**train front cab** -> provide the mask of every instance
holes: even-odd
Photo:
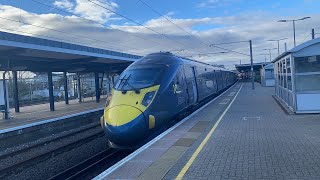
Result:
[[[129,148],[133,147],[141,143],[141,142],[148,134],[149,129],[153,129],[155,125],[155,121],[154,114],[149,113],[151,105],[157,95],[160,88],[160,81],[163,69],[157,66],[149,67],[137,66],[139,67],[132,67],[123,72],[120,76],[112,92],[112,97],[109,101],[105,109],[104,114],[101,119],[101,124],[105,130],[107,138],[109,139],[111,147],[124,148],[128,147]]]

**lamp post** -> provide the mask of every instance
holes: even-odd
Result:
[[[278,47],[277,46],[278,50],[278,55],[280,55],[279,42],[283,40],[288,39],[289,38],[280,38],[282,39],[277,39],[267,40],[270,41],[277,41],[277,45]]]
[[[269,49],[271,48],[267,48],[262,50],[268,50],[269,51],[270,61],[270,63],[272,58],[271,55],[271,50],[277,49],[278,48],[273,48]]]
[[[295,28],[295,21],[299,21],[311,18],[312,17],[304,17],[302,18],[290,20],[280,20],[277,22],[292,22],[293,24],[293,29],[294,37],[293,35],[294,41],[294,48],[296,45],[296,40],[295,33],[296,35]]]
[[[249,46],[250,54],[250,58],[251,72],[251,76],[252,90],[256,89],[255,88],[254,83],[254,75],[253,64],[253,60],[252,45],[252,40],[249,40]]]

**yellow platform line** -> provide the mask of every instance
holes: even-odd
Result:
[[[235,100],[242,88],[242,84],[237,93],[231,102],[219,118],[213,127],[202,142],[201,143],[194,153],[193,153],[191,157],[183,168],[175,179],[178,180],[182,179],[185,174],[188,170],[194,161],[195,159],[206,144],[219,124],[220,122],[223,118]]]

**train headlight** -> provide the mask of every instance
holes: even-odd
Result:
[[[143,99],[142,104],[142,105],[147,106],[149,105],[153,98],[155,94],[155,91],[151,91],[151,92],[146,93]]]

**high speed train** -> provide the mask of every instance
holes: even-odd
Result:
[[[131,64],[119,77],[113,88],[110,96],[108,97],[104,113],[100,120],[109,142],[109,146],[115,148],[137,148],[166,129],[176,120],[187,114],[200,104],[217,95],[236,82],[236,75],[232,72],[222,68],[196,61],[179,57],[169,53],[160,52],[147,55]]]

